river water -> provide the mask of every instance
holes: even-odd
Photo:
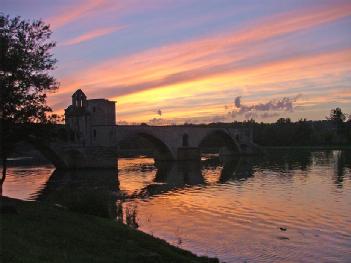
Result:
[[[50,201],[80,210],[127,219],[126,214],[132,214],[134,226],[143,231],[200,255],[214,256],[225,262],[351,262],[351,151],[318,151],[282,150],[270,152],[263,157],[220,160],[215,156],[204,156],[201,163],[167,163],[155,165],[153,159],[144,157],[118,159],[118,170],[90,170],[61,172],[56,170],[50,165],[24,166],[11,166],[3,190],[3,195],[28,200]]]

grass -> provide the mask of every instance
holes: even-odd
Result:
[[[218,262],[218,260],[205,257],[199,257],[187,251],[172,246],[164,241],[128,227],[114,220],[70,211],[46,203],[34,202],[27,202],[9,198],[1,197],[1,207],[15,207],[18,213],[6,212],[1,212],[1,256],[2,262],[53,262],[126,262],[150,262],[154,263],[161,262]]]

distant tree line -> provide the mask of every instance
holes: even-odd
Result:
[[[253,129],[254,142],[260,145],[267,146],[322,146],[345,145],[351,145],[351,114],[347,120],[347,115],[342,112],[340,108],[331,109],[330,115],[326,117],[326,120],[313,121],[304,119],[301,119],[296,122],[292,122],[290,118],[280,118],[274,123],[259,123],[254,120],[251,120],[243,122],[234,122],[233,125],[239,127],[245,127]],[[212,126],[218,126],[215,124],[209,124]]]
[[[253,119],[242,122],[222,123],[198,124],[186,124],[186,126],[209,127],[227,128],[234,127],[252,129],[254,142],[263,146],[343,146],[347,145],[351,146],[351,115],[347,115],[342,112],[340,108],[331,109],[330,115],[324,120],[313,121],[304,119],[294,122],[289,118],[280,118],[274,123],[269,123],[257,122]],[[121,149],[149,149],[153,147],[146,141],[140,138],[136,138],[129,140],[122,142]],[[223,139],[217,136],[209,136],[202,146],[212,148],[223,145]]]

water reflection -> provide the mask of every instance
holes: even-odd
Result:
[[[45,168],[10,168],[8,179],[4,186],[4,192],[11,196],[48,202],[82,213],[115,218],[193,252],[217,257],[226,262],[260,261],[267,262],[303,261],[318,262],[322,257],[334,262],[347,261],[351,245],[351,227],[350,223],[351,197],[351,151],[325,151],[277,150],[259,158],[220,158],[206,155],[201,163],[191,162],[177,163],[168,162],[154,164],[153,159],[143,158],[120,159],[118,170],[99,170],[55,171]],[[26,185],[26,195],[21,190],[29,179],[35,187]]]
[[[49,202],[77,212],[112,218],[116,218],[118,213],[116,202],[119,197],[119,184],[117,172],[117,169],[102,169],[96,170],[55,170],[45,185],[46,186],[36,194],[36,200],[41,201]]]
[[[152,180],[144,183],[141,187],[136,189],[130,194],[119,189],[118,169],[71,170],[55,170],[43,188],[32,195],[35,200],[47,201],[78,209],[79,203],[90,203],[100,207],[101,211],[96,212],[112,217],[116,215],[120,208],[112,208],[114,203],[121,203],[124,199],[146,198],[188,187],[196,186],[203,187],[210,184],[218,183],[223,184],[231,182],[243,183],[250,178],[254,177],[256,171],[268,170],[284,172],[280,175],[293,175],[289,173],[294,170],[307,171],[314,163],[320,165],[334,165],[334,182],[337,187],[342,188],[345,176],[351,168],[351,151],[327,151],[316,153],[310,151],[292,150],[285,151],[272,151],[269,156],[264,156],[260,158],[234,158],[230,157],[222,158],[216,157],[206,158],[201,162],[160,162],[153,165],[148,163],[138,166],[134,172],[147,173],[156,172]],[[214,171],[215,177],[210,178],[207,171]],[[104,201],[112,204],[99,204]],[[88,208],[87,212],[94,209]]]
[[[106,217],[113,217],[124,218],[121,214],[121,207],[125,199],[147,198],[188,187],[198,186],[203,187],[209,184],[218,183],[225,183],[229,181],[240,181],[242,182],[253,175],[252,162],[248,159],[241,158],[220,160],[219,158],[210,158],[202,162],[159,162],[153,167],[149,165],[142,165],[138,171],[142,173],[149,173],[156,168],[156,173],[152,181],[144,185],[144,187],[137,189],[131,194],[120,190],[119,186],[118,169],[67,170],[55,170],[42,188],[37,192],[33,194],[35,200],[48,202],[76,211]],[[220,167],[221,171],[214,181],[206,180],[203,175],[203,171],[210,169],[216,169]]]
[[[346,171],[351,169],[351,152],[343,151],[336,151],[334,152],[335,160],[335,183],[339,189],[343,187],[344,179],[347,173],[348,172]]]
[[[219,182],[221,183],[225,183],[229,181],[238,181],[243,182],[247,180],[249,178],[253,176],[253,160],[249,158],[240,158],[236,159],[230,159],[224,160],[224,164],[220,175]]]
[[[204,179],[201,172],[201,164],[198,162],[158,162],[156,165],[157,171],[153,182],[148,185],[140,190],[136,191],[130,198],[145,198],[160,194],[187,186],[202,185],[205,183]]]
[[[201,172],[201,166],[200,162],[160,162],[156,164],[157,172],[154,181],[160,183],[164,183],[173,186],[178,187],[182,187],[186,185],[191,185],[202,184],[204,183],[204,179]]]
[[[308,150],[286,149],[279,150],[271,150],[268,155],[262,156],[254,161],[257,166],[261,169],[272,169],[275,171],[280,171],[285,172],[293,170],[298,170],[307,171],[313,162],[313,157],[312,152]]]
[[[243,181],[253,176],[252,160],[248,158],[228,158],[224,159],[216,158],[208,158],[201,163],[199,162],[160,162],[155,165],[157,169],[156,175],[152,183],[149,184],[139,191],[136,191],[132,196],[132,198],[144,198],[172,191],[186,187],[190,187],[194,186],[203,187],[209,184],[218,183],[225,183],[229,181]],[[205,171],[210,170],[216,170],[219,166],[221,171],[215,180],[206,180],[204,176]]]

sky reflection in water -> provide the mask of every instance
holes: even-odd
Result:
[[[112,216],[120,216],[119,206],[136,208],[139,229],[164,239],[171,243],[199,254],[214,255],[227,262],[265,262],[298,261],[311,262],[322,261],[345,262],[351,260],[351,152],[341,151],[290,151],[274,152],[263,158],[244,158],[220,161],[215,158],[205,159],[201,164],[191,163],[154,165],[153,160],[149,158],[119,159],[118,170],[99,170],[68,172],[53,171],[51,166],[29,167],[11,167],[2,194],[24,199],[36,199],[64,204],[69,207],[84,207],[78,202],[85,203],[84,209]]]

